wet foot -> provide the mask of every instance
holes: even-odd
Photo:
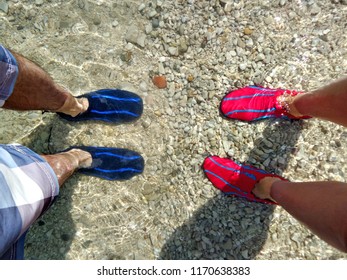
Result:
[[[92,158],[91,154],[87,152],[80,149],[72,149],[68,151],[61,154],[64,154],[77,164],[75,168],[77,169],[80,168],[86,168],[91,166],[92,162]]]
[[[60,187],[65,181],[65,180],[69,178],[77,169],[90,167],[92,163],[92,158],[91,154],[85,151],[78,149],[71,149],[71,150],[57,154],[51,155],[44,155],[42,156],[48,163],[52,168],[57,176]]]
[[[56,111],[59,112],[72,116],[73,117],[74,117],[84,112],[88,109],[89,105],[89,102],[87,98],[76,98],[70,95],[69,96],[66,100],[63,106]]]

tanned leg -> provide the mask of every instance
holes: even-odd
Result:
[[[261,198],[274,200],[286,210],[290,214],[308,227],[311,231],[331,245],[346,253],[347,251],[347,213],[346,209],[347,205],[347,184],[339,182],[288,182],[268,177],[262,180],[256,186],[253,191],[255,195]]]
[[[293,115],[298,117],[304,115],[318,118],[336,123],[347,127],[347,116],[346,112],[347,96],[347,76],[346,76],[327,85],[311,92],[300,94],[289,100],[290,113]]]
[[[75,116],[87,109],[89,104],[87,99],[76,99],[65,89],[58,85],[53,80],[43,69],[31,61],[18,54],[11,51],[17,61],[19,70],[18,77],[12,95],[8,98],[3,107],[4,108],[18,110],[44,110],[56,112],[60,112],[74,116]]]
[[[283,181],[276,178],[266,177],[257,184],[253,190],[253,192],[257,197],[265,199],[270,199],[275,201],[294,217],[307,226],[311,231],[331,245],[347,253],[347,184],[339,182],[306,182],[300,183]],[[289,102],[290,109],[290,113],[296,116],[307,115],[330,121],[347,127],[347,116],[346,112],[347,96],[347,76],[326,86],[312,92],[298,95]]]

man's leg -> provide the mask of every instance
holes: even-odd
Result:
[[[74,98],[67,90],[56,84],[50,76],[41,68],[31,61],[18,54],[11,51],[17,62],[19,70],[18,77],[13,91],[10,97],[4,103],[3,108],[18,110],[44,110],[56,112],[61,112],[73,116],[75,116],[88,109],[88,100],[83,98],[79,99]]]

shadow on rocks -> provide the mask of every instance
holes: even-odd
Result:
[[[50,209],[39,218],[30,229],[27,235],[25,245],[25,259],[39,259],[44,260],[57,259],[66,259],[66,254],[69,250],[73,238],[76,232],[75,226],[72,218],[70,214],[70,210],[72,206],[72,202],[71,198],[74,188],[77,184],[77,176],[72,176],[64,185],[60,192],[59,196]],[[23,144],[39,154],[53,154],[58,152],[52,144],[52,138],[59,134],[59,146],[69,148],[68,141],[64,136],[69,134],[72,127],[65,122],[59,120],[58,116],[51,114],[47,114],[44,118],[44,123],[40,126],[31,134],[30,138],[25,140]]]
[[[211,259],[255,259],[266,241],[273,211],[276,206],[250,202],[236,197],[227,197],[221,193],[211,199],[194,213],[193,217],[175,231],[163,247],[159,256],[160,259],[187,259],[191,260],[196,259],[204,260]],[[248,154],[245,163],[254,165],[255,166],[280,175],[287,167],[290,154],[294,152],[295,148],[302,126],[302,122],[271,121],[268,126],[264,129],[262,137],[256,139],[254,147]]]

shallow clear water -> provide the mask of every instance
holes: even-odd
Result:
[[[164,24],[157,33],[146,34],[147,43],[144,48],[126,42],[125,38],[130,26],[135,25],[143,32],[154,20],[148,16],[156,1],[47,1],[41,6],[36,6],[33,1],[11,2],[9,15],[0,15],[0,36],[3,43],[37,62],[57,81],[76,95],[100,88],[121,88],[137,92],[145,101],[145,112],[140,121],[127,125],[113,125],[97,123],[74,124],[63,121],[53,114],[11,112],[0,110],[0,143],[18,142],[27,145],[39,153],[53,153],[74,145],[92,145],[121,147],[136,150],[144,156],[146,163],[145,173],[126,182],[111,182],[76,174],[62,188],[60,197],[53,206],[30,231],[26,245],[26,257],[30,259],[129,259],[184,258],[222,258],[229,259],[342,258],[346,257],[315,238],[282,210],[223,197],[207,181],[200,168],[204,158],[208,153],[223,156],[232,151],[235,158],[257,164],[267,162],[257,148],[267,146],[263,139],[275,137],[270,167],[294,180],[317,179],[345,180],[346,168],[345,160],[347,139],[345,129],[318,121],[290,124],[261,122],[251,127],[243,123],[229,123],[218,116],[219,101],[227,89],[258,82],[268,86],[292,88],[303,90],[315,88],[341,75],[347,68],[347,38],[343,28],[347,13],[346,6],[315,2],[321,5],[321,13],[315,14],[309,1],[288,1],[282,6],[271,1],[234,1],[246,3],[243,8],[234,7],[230,14],[218,15],[218,1],[210,1],[211,6],[202,1],[162,1],[156,15]],[[189,51],[178,57],[169,56],[166,46],[175,45],[183,37],[189,41]],[[164,70],[169,82],[168,90],[158,90],[151,82],[151,75]],[[250,27],[254,32],[253,37],[244,36],[244,27]],[[219,23],[223,30],[221,34],[214,33],[216,27],[208,21]],[[204,36],[213,38],[203,49],[201,42]],[[238,48],[238,38],[251,47]],[[332,152],[339,155],[337,162],[329,161]],[[196,77],[193,83],[186,82],[188,73]],[[301,236],[293,241],[292,232],[301,232]],[[342,147],[336,148],[332,140],[339,140]],[[138,9],[143,2],[147,5],[141,14]],[[239,70],[242,63],[247,63],[247,71]],[[184,35],[176,29],[184,23]],[[338,171],[333,168],[338,164],[342,167]]]

